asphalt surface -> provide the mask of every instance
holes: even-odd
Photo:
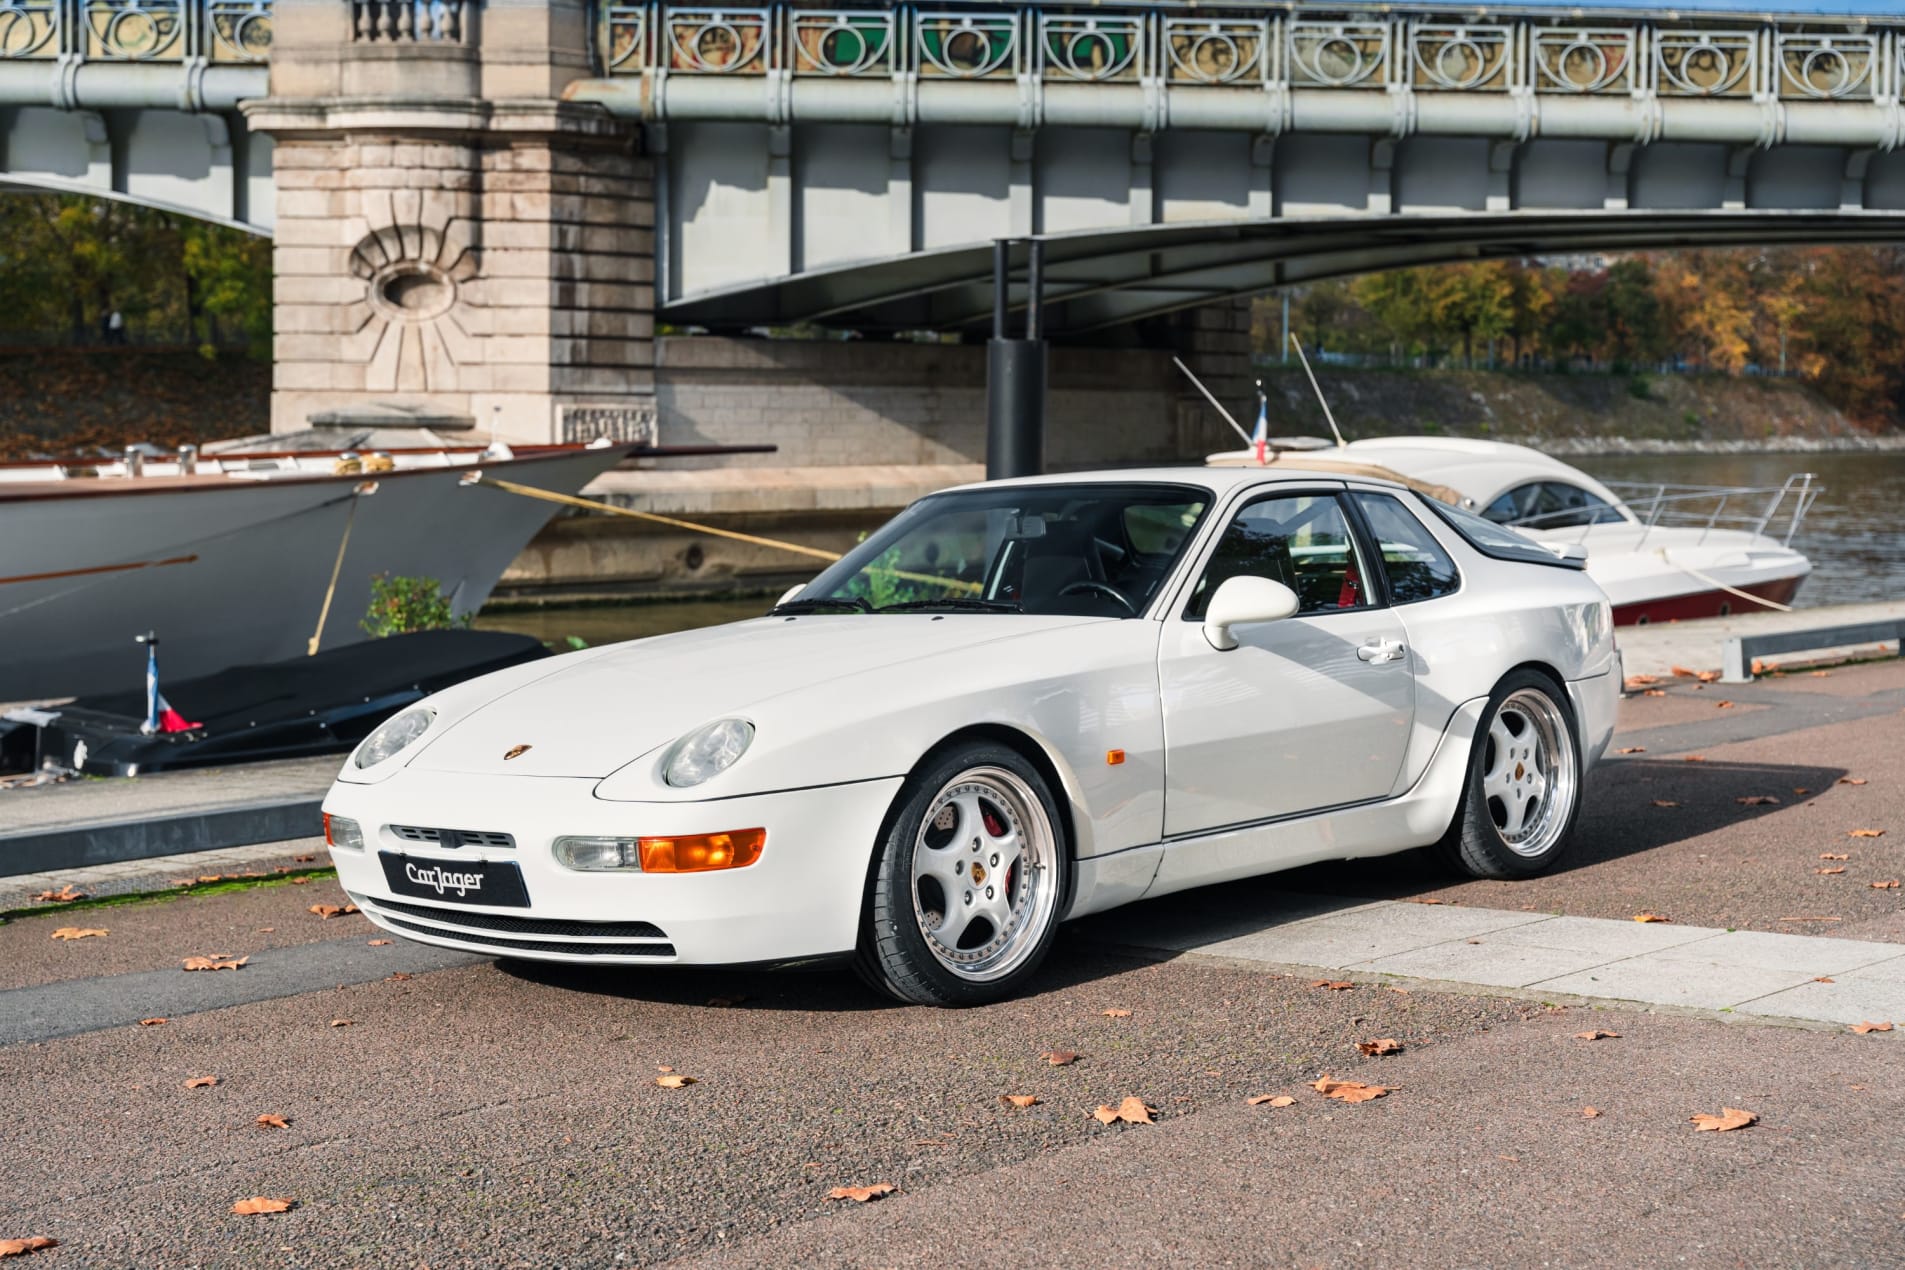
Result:
[[[1154,961],[1117,950],[1117,922],[1066,932],[1033,991],[1016,1001],[962,1013],[897,1007],[840,974],[570,971],[473,961],[382,938],[359,917],[310,914],[343,896],[325,881],[22,917],[0,926],[0,1079],[9,1127],[0,1160],[0,1239],[42,1234],[62,1241],[22,1266],[616,1266],[641,1264],[1033,1266],[1048,1265],[1887,1265],[1905,1261],[1902,1036],[1755,1024],[1726,1016],[1568,1007],[1428,988],[1338,990],[1197,955]],[[1899,892],[1869,889],[1867,874],[1899,876],[1897,838],[1847,839],[1848,828],[1894,826],[1905,785],[1905,669],[1893,664],[1717,692],[1686,687],[1628,703],[1618,744],[1646,746],[1595,778],[1574,868],[1530,883],[1448,885],[1415,856],[1300,871],[1278,887],[1624,917],[1643,907],[1683,921],[1900,941]],[[1360,1106],[1328,1101],[1305,1083],[1327,1075],[1396,1087]],[[1256,881],[1158,903],[1205,905],[1213,920],[1270,884]],[[1726,1107],[1757,1111],[1760,1123],[1733,1133],[1696,1132],[1687,1117]],[[1135,1095],[1156,1108],[1156,1124],[1099,1124],[1091,1110]],[[182,958],[217,952],[254,958],[240,971],[184,973]],[[898,1190],[865,1206],[826,1198],[831,1188],[886,1182]],[[232,1202],[259,1194],[297,1201],[281,1215],[236,1217]],[[1820,851],[1852,854],[1846,875],[1814,875]],[[1159,908],[1136,905],[1114,918],[1141,930]],[[1368,1057],[1357,1042],[1395,1038],[1400,1054]],[[110,933],[69,943],[50,934],[69,924]],[[1296,1098],[1285,1108],[1244,1105],[1257,1093]],[[1843,919],[1811,927],[1778,923],[1790,914]],[[663,1067],[698,1083],[660,1089]],[[1081,1055],[1053,1067],[1042,1050]]]

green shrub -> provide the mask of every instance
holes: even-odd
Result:
[[[449,596],[442,593],[440,581],[434,578],[377,574],[371,579],[372,597],[365,616],[360,623],[361,629],[376,638],[428,630],[469,627],[474,615],[455,616]]]
[[[1637,374],[1630,377],[1627,383],[1627,392],[1633,398],[1644,401],[1651,399],[1651,383],[1646,376]]]

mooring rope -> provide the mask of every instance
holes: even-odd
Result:
[[[1664,562],[1694,578],[1729,594],[1779,612],[1788,613],[1795,611],[1793,606],[1779,603],[1726,584],[1699,570],[1673,560],[1667,555],[1668,548],[1661,548],[1656,552]]]
[[[307,656],[316,656],[320,643],[336,591],[351,534],[355,515],[362,493],[361,489],[351,497],[344,528],[314,634],[307,643]]]

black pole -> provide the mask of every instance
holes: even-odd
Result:
[[[987,353],[987,479],[998,479],[1039,474],[1042,470],[1046,368],[1045,348],[1040,335],[1043,272],[1042,243],[1034,238],[1029,244],[1028,279],[1028,325],[1025,339],[1007,338],[1007,312],[1009,305],[1010,241],[1001,239],[994,245],[994,331]]]

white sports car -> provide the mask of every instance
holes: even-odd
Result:
[[[1586,772],[1610,740],[1620,680],[1607,599],[1572,558],[1393,484],[1293,469],[1166,469],[1027,479],[954,489],[920,500],[761,619],[568,654],[502,671],[437,694],[386,722],[353,753],[325,801],[327,839],[343,886],[373,922],[408,939],[512,957],[613,964],[789,964],[848,957],[872,983],[906,1000],[943,1006],[983,1002],[1014,992],[1038,966],[1060,921],[1147,897],[1328,859],[1377,856],[1436,843],[1468,873],[1509,879],[1546,869],[1565,851]]]

